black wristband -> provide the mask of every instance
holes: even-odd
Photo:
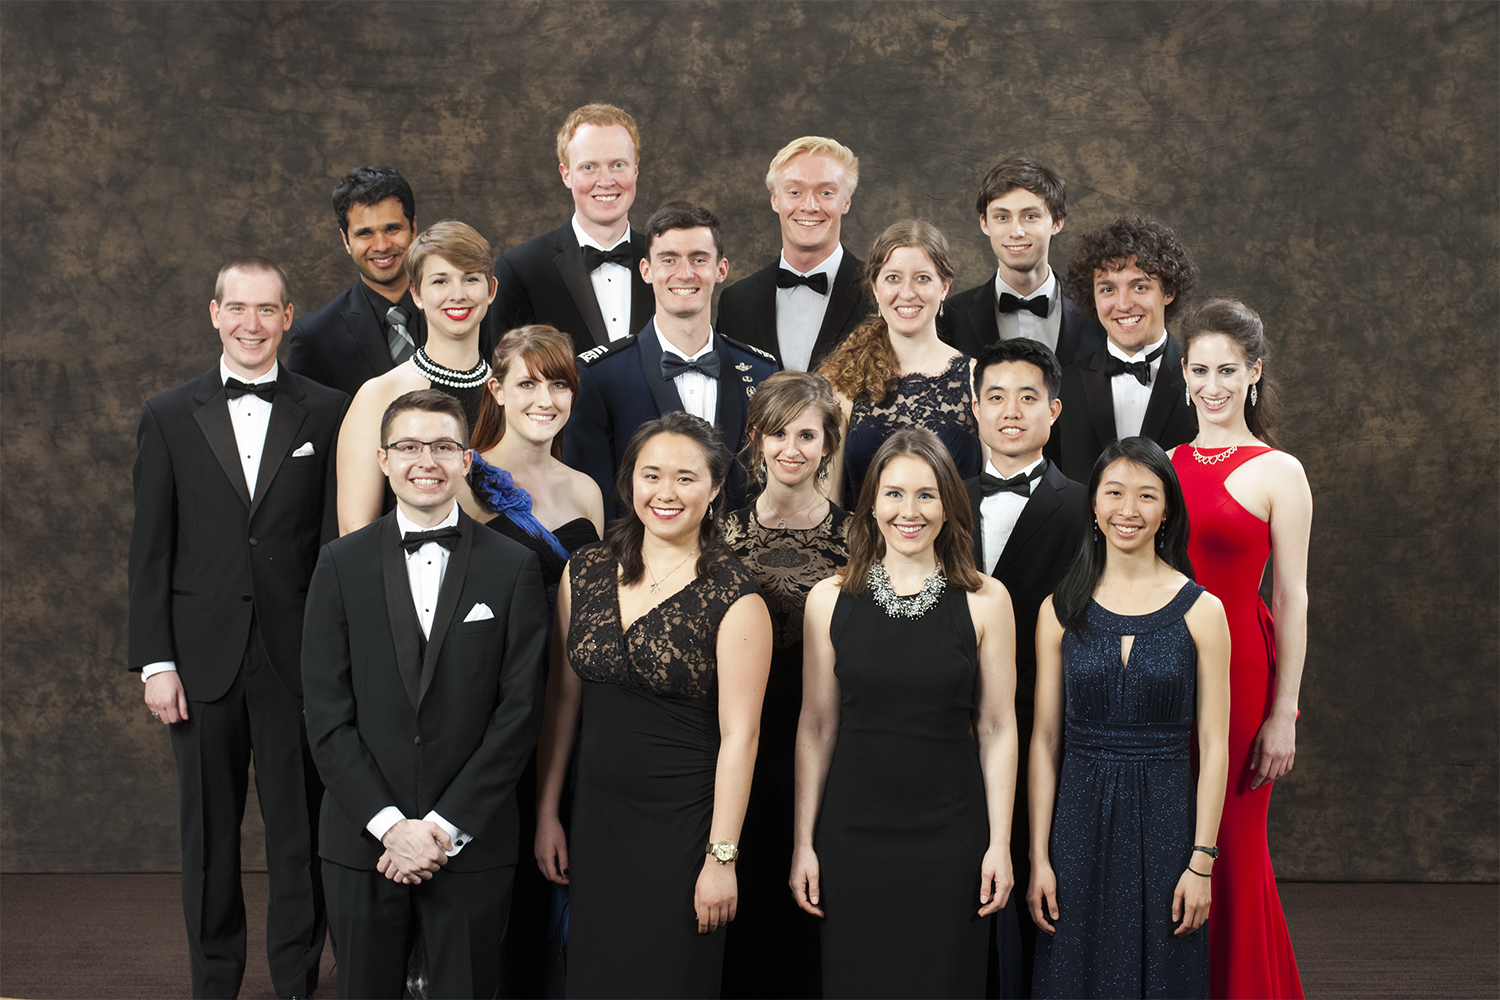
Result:
[[[1202,873],[1195,870],[1189,865],[1185,870],[1201,877],[1207,878],[1211,878],[1211,874]]]
[[[1221,850],[1216,846],[1211,847],[1198,845],[1194,845],[1191,851],[1204,853],[1216,860],[1219,856]]]

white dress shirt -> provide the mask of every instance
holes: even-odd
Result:
[[[689,371],[677,376],[673,381],[683,405],[684,410],[711,423],[716,422],[719,382],[698,372]],[[684,355],[653,327],[664,354],[668,353],[688,361],[697,360],[715,349],[715,338],[711,328],[708,340],[704,347],[691,356]],[[726,358],[721,358],[721,365],[728,363]]]
[[[1110,380],[1117,437],[1121,439],[1139,435],[1147,407],[1160,370],[1163,353],[1150,363],[1151,385],[1142,385],[1134,375],[1127,373],[1116,375]],[[1130,355],[1119,348],[1111,341],[1106,341],[1106,348],[1111,355],[1125,362],[1134,362],[1143,360],[1159,347],[1163,347],[1169,334],[1164,332],[1162,337],[1135,355]]]
[[[1029,499],[1030,491],[1034,491],[1036,480],[1028,482],[1028,494],[1024,496],[1006,491],[1002,491],[981,499],[980,512],[982,535],[983,571],[988,575],[992,574],[1021,514]],[[1046,459],[1039,459],[1022,469],[1019,474],[1030,475]],[[985,470],[988,474],[997,478],[1009,478],[1000,475],[992,462],[987,462]]]
[[[590,280],[611,341],[622,339],[635,331],[629,329],[631,313],[631,276],[629,268],[613,263],[604,263],[590,273]],[[629,245],[630,233],[628,226],[623,237],[613,246],[605,247],[588,235],[581,226],[575,213],[571,221],[573,230],[580,246],[590,246],[602,251],[609,251],[622,244]]]
[[[1060,334],[1062,311],[1061,299],[1056,271],[1049,268],[1049,276],[1037,290],[1026,296],[1021,295],[1004,281],[998,268],[995,280],[996,311],[999,339],[1005,340],[1023,337],[1043,343],[1055,352]],[[1048,297],[1048,313],[1044,318],[1022,308],[1009,314],[997,309],[1001,294],[1010,294],[1024,301],[1043,294]]]
[[[831,298],[833,282],[845,252],[840,243],[829,257],[809,271],[801,272],[790,266],[783,251],[778,266],[804,276],[826,274],[828,283],[826,292],[821,295],[806,285],[775,289],[777,338],[784,370],[806,371]]]
[[[273,404],[253,394],[246,394],[226,402],[236,441],[236,447],[250,497],[254,499],[265,439]],[[273,363],[268,372],[255,379],[242,379],[230,370],[222,354],[219,367],[222,382],[235,378],[250,385],[274,381],[279,373],[279,363]],[[143,683],[158,673],[176,670],[175,661],[157,661],[143,667],[141,674]]]
[[[450,555],[449,549],[435,541],[429,541],[413,552],[405,553],[409,583],[415,608],[425,637],[429,638],[436,605]],[[367,829],[378,841],[396,823],[407,818],[395,805],[382,808],[367,824]],[[450,837],[454,849],[444,852],[450,857],[457,854],[473,838],[431,810],[423,819],[438,824]],[[427,530],[407,519],[398,506],[395,513],[398,528],[403,537],[409,532]],[[455,502],[447,517],[433,528],[456,526],[459,507]]]

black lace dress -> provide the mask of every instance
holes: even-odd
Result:
[[[740,896],[738,915],[728,928],[723,983],[724,997],[817,997],[820,979],[818,920],[798,908],[787,886],[793,845],[795,737],[801,708],[804,606],[808,592],[819,581],[835,574],[847,563],[847,513],[831,503],[824,521],[811,529],[777,529],[761,525],[752,504],[727,516],[723,525],[726,542],[756,579],[772,617],[774,647],[761,721],[761,732],[750,799],[741,837],[742,857],[736,864]]]
[[[693,898],[710,835],[719,740],[716,645],[719,626],[732,604],[757,590],[754,580],[738,561],[727,556],[624,629],[621,620],[616,562],[603,543],[578,550],[571,562],[568,655],[571,667],[582,681],[581,737],[570,849],[570,919],[567,988],[571,997],[718,997],[725,934],[698,935]]]
[[[982,472],[983,458],[973,414],[969,356],[960,355],[953,358],[947,369],[939,375],[913,374],[902,376],[891,395],[878,403],[860,399],[853,404],[844,451],[847,508],[852,510],[856,505],[866,472],[875,453],[890,434],[903,427],[920,426],[934,432],[949,450],[961,478],[972,478]]]

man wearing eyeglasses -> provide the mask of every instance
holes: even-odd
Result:
[[[129,559],[129,669],[141,672],[150,715],[169,727],[179,775],[183,899],[194,997],[235,997],[246,963],[246,918],[240,880],[240,831],[252,758],[263,819],[271,890],[267,922],[267,957],[278,996],[310,995],[316,987],[325,928],[315,809],[323,791],[309,753],[304,726],[300,659],[305,595],[321,542],[337,535],[334,501],[335,446],[349,396],[278,367],[277,348],[293,313],[283,269],[264,257],[244,257],[222,267],[208,311],[221,340],[222,356],[209,372],[147,400],[141,411],[134,479],[135,512]]]
[[[459,509],[456,498],[471,461],[465,412],[455,398],[429,388],[404,394],[389,405],[381,421],[378,460],[396,498],[395,510],[324,547],[309,588],[302,668],[309,740],[325,785],[320,846],[330,919],[339,947],[339,997],[401,997],[406,983],[407,943],[418,929],[426,946],[430,996],[495,996],[501,979],[500,943],[505,933],[520,842],[515,787],[537,738],[543,702],[548,611],[536,554],[496,532],[481,528]]]

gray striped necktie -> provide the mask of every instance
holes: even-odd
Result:
[[[388,346],[394,365],[399,365],[411,357],[415,348],[414,340],[407,328],[408,316],[400,306],[392,305],[386,313]]]

